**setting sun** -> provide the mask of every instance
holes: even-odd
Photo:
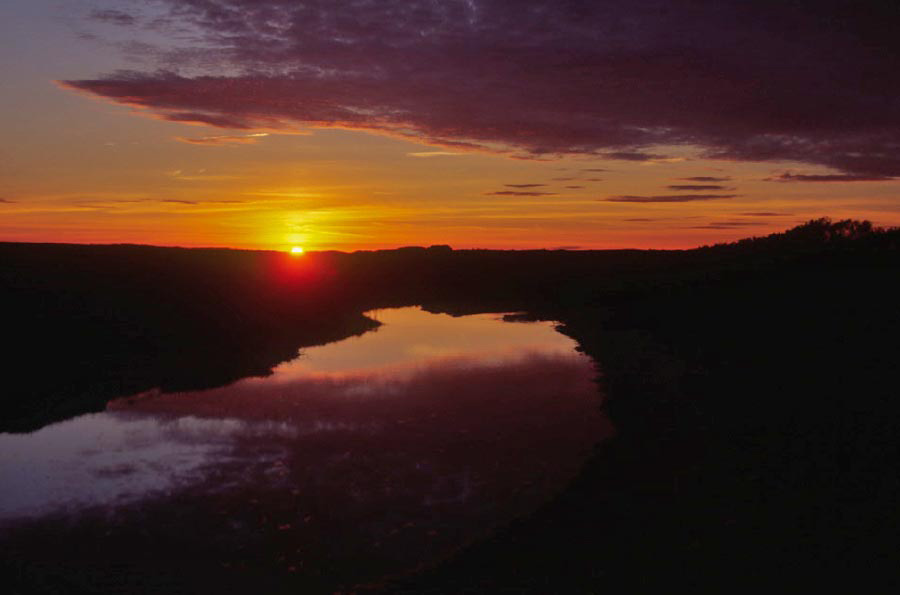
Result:
[[[291,248],[290,252],[295,255],[299,255],[304,253],[304,249],[299,246],[295,246]]]

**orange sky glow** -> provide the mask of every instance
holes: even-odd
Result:
[[[124,100],[112,83],[97,84],[93,77],[120,69],[150,70],[150,65],[122,45],[123,27],[139,21],[116,8],[92,13],[51,0],[14,2],[3,26],[1,65],[8,83],[0,97],[0,122],[7,134],[0,151],[0,241],[152,244],[284,250],[351,250],[439,244],[462,248],[684,248],[776,232],[818,216],[865,218],[884,226],[900,225],[899,182],[893,175],[863,176],[843,165],[830,167],[821,159],[749,159],[685,142],[638,143],[629,148],[538,149],[517,140],[518,131],[472,140],[478,129],[456,133],[451,125],[430,123],[428,112],[388,124],[359,107],[331,122],[323,116],[258,116],[260,106],[241,107],[241,119],[229,124],[223,114],[205,106],[205,124],[180,114],[190,108],[134,93]],[[163,44],[157,30],[145,30],[152,42]],[[292,102],[290,93],[276,99]]]

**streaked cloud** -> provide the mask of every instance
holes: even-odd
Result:
[[[789,172],[767,179],[767,181],[788,182],[861,182],[884,181],[890,181],[896,179],[892,176],[872,175],[846,174],[795,174]]]
[[[239,180],[241,176],[229,174],[219,174],[208,172],[205,168],[193,171],[175,170],[165,173],[170,177],[184,181],[194,181],[205,182]]]
[[[137,21],[135,16],[125,11],[114,9],[96,9],[90,13],[89,18],[95,21],[122,26],[134,25]]]
[[[424,158],[436,157],[449,156],[455,156],[464,155],[466,154],[461,152],[439,151],[425,151],[423,152],[413,152],[407,153],[407,156],[413,157]]]
[[[713,200],[734,198],[738,195],[730,194],[679,194],[677,195],[622,195],[609,197],[601,200],[608,202],[641,203],[674,203]]]
[[[649,154],[637,151],[612,151],[600,154],[606,159],[617,160],[641,162],[645,162],[662,159],[666,159],[664,155]]]
[[[699,182],[724,182],[732,180],[730,177],[696,176],[695,176],[691,177],[680,178],[680,180],[686,181]]]
[[[528,196],[532,197],[541,196],[555,196],[556,193],[547,192],[531,191],[496,191],[494,192],[488,192],[484,194],[487,196],[518,196],[523,197]]]
[[[727,221],[715,222],[704,225],[692,226],[687,229],[732,229],[744,227],[751,227],[755,226],[768,225],[766,222],[754,221]]]
[[[190,144],[213,146],[224,146],[240,144],[256,144],[260,138],[270,135],[267,133],[253,133],[242,135],[225,135],[194,137],[174,137],[178,141]]]
[[[671,190],[680,191],[693,191],[716,190],[723,190],[727,187],[720,185],[668,185],[667,188]]]

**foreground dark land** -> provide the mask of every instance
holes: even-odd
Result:
[[[370,308],[416,304],[445,312],[524,311],[531,317],[555,320],[597,361],[617,437],[600,445],[586,469],[566,492],[537,512],[435,567],[370,588],[407,592],[580,592],[656,590],[684,587],[703,591],[876,585],[883,591],[897,583],[898,399],[900,232],[874,232],[860,223],[816,221],[778,236],[689,251],[514,252],[452,251],[440,247],[354,254],[321,253],[297,259],[272,253],[139,247],[0,244],[4,329],[12,355],[6,362],[1,431],[28,431],[79,413],[102,409],[108,399],[158,386],[167,389],[203,388],[266,371],[301,348],[365,331],[374,324],[360,313]],[[19,592],[90,589],[90,581],[61,566],[54,577],[5,555],[0,568]]]

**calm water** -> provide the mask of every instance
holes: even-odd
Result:
[[[207,591],[218,579],[234,587],[244,580],[263,589],[295,587],[320,588],[369,581],[430,563],[516,517],[532,511],[571,481],[595,443],[611,432],[600,412],[593,363],[549,323],[504,322],[499,314],[450,317],[406,308],[369,313],[384,325],[361,336],[302,351],[296,359],[278,366],[268,378],[248,378],[219,389],[169,394],[156,391],[109,402],[105,412],[78,417],[26,435],[0,434],[0,542],[29,572],[79,576],[73,584],[106,590],[180,587]]]

